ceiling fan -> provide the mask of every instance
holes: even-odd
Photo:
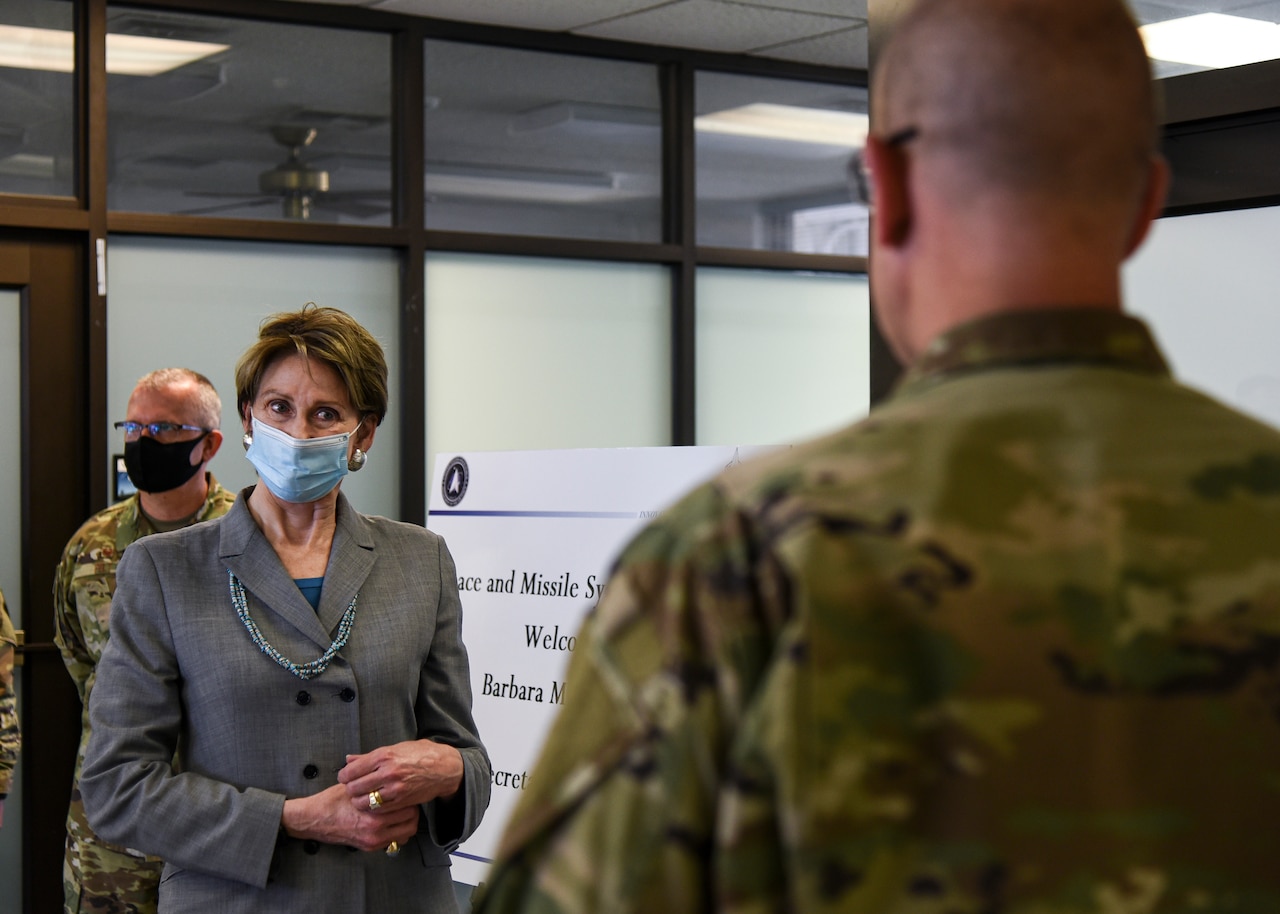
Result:
[[[202,197],[237,197],[238,201],[181,211],[187,215],[203,215],[251,206],[278,204],[285,219],[310,221],[318,205],[363,219],[390,210],[390,190],[337,191],[331,190],[330,173],[303,158],[318,136],[317,128],[297,125],[281,125],[269,129],[276,143],[289,151],[284,161],[258,175],[258,194],[191,190],[187,195]]]

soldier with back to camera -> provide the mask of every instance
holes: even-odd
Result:
[[[731,470],[687,496],[628,545],[570,663],[564,703],[501,844],[480,912],[846,912],[850,914],[1166,914],[1280,911],[1280,876],[1271,839],[1280,815],[1280,433],[1174,381],[1147,327],[1122,313],[1120,269],[1160,211],[1165,188],[1150,70],[1136,26],[1119,0],[920,0],[898,24],[874,71],[868,161],[872,200],[871,284],[880,326],[909,369],[891,396],[862,423]]]

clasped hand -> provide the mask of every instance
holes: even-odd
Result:
[[[346,789],[342,784],[336,784],[314,795],[285,800],[282,823],[288,834],[297,838],[312,839],[327,843],[351,846],[364,851],[384,851],[393,841],[403,844],[417,832],[420,811],[416,805],[393,810],[380,809],[376,811],[356,809],[349,801]]]
[[[461,786],[463,774],[462,757],[458,750],[450,746],[424,739],[404,742],[382,747],[360,755],[347,755],[345,767],[338,772],[338,781],[346,790],[352,806],[356,811],[367,812],[374,806],[376,814],[387,815],[409,808],[414,808],[433,799],[452,796]],[[377,804],[370,804],[370,795],[376,791]]]
[[[384,851],[393,841],[403,845],[418,831],[420,805],[438,797],[453,796],[461,786],[463,775],[462,755],[455,748],[428,740],[414,740],[378,748],[368,753],[346,756],[346,765],[338,772],[338,783],[314,795],[286,800],[282,823],[290,836],[350,846],[366,851]],[[379,803],[370,804],[370,794],[377,790]]]

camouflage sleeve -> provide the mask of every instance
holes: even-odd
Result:
[[[715,841],[715,814],[732,732],[759,680],[784,613],[778,580],[753,552],[743,518],[729,509],[718,490],[704,486],[639,535],[626,550],[600,604],[582,630],[567,678],[566,698],[515,813],[508,824],[489,880],[479,894],[477,912],[581,913],[707,910],[718,891],[706,862]]]
[[[13,772],[17,762],[21,742],[13,675],[16,636],[4,604],[3,595],[0,595],[0,796],[9,793]]]
[[[78,612],[74,589],[75,571],[83,544],[79,539],[73,539],[66,547],[55,571],[53,587],[54,622],[54,640],[60,650],[64,663],[76,686],[83,706],[95,668],[95,660],[89,649]]]

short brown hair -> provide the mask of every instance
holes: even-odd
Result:
[[[388,371],[383,348],[369,332],[348,314],[336,308],[323,307],[309,301],[301,310],[271,315],[260,325],[258,340],[238,360],[235,372],[238,411],[242,417],[256,398],[265,371],[280,358],[294,353],[325,363],[338,373],[354,407],[361,416],[372,415],[379,426],[386,415],[388,400]]]

